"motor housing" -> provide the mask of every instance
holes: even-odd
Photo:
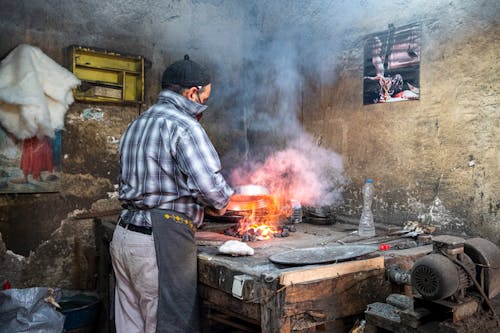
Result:
[[[411,274],[411,283],[414,288],[424,299],[431,300],[438,300],[448,298],[455,295],[464,295],[466,289],[474,284],[472,278],[476,276],[476,268],[474,263],[470,257],[465,253],[464,248],[465,241],[463,238],[451,236],[438,236],[433,239],[433,252],[430,254],[417,260],[413,266]]]
[[[472,286],[477,287],[489,298],[496,296],[500,291],[500,251],[496,245],[485,239],[475,238],[467,240],[459,237],[449,236],[438,236],[433,239],[433,252],[416,261],[411,272],[411,286],[426,300],[437,300],[464,297],[468,288]]]
[[[468,269],[469,273],[463,268],[457,265],[447,257],[437,253],[432,253],[418,260],[413,267],[411,277],[411,284],[422,297],[428,300],[437,300],[447,298],[464,290],[473,284],[469,274],[475,274],[474,262],[466,255],[462,254],[460,259]]]

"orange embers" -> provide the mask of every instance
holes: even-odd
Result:
[[[232,197],[228,208],[243,217],[239,222],[236,232],[238,236],[242,237],[244,241],[272,239],[274,235],[281,232],[279,226],[280,206],[278,201],[273,195],[263,195],[253,196],[249,195],[243,196],[239,195],[235,195]]]

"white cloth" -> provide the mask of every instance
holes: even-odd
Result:
[[[72,89],[80,84],[80,80],[72,73],[58,64],[36,47],[25,44],[20,44],[0,62],[0,124],[8,131],[19,139],[26,139],[36,136],[41,137],[45,136],[54,137],[54,131],[64,127],[64,116],[69,106],[73,101]]]
[[[158,269],[153,235],[147,235],[128,230],[118,225],[115,229],[112,241],[110,245],[110,252],[116,280],[115,295],[115,318],[116,332],[135,333],[155,333],[157,324],[158,293]]]

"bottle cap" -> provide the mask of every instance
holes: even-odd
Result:
[[[366,183],[373,183],[373,180],[369,178],[367,180],[366,178]]]
[[[385,251],[390,250],[391,246],[390,244],[380,244],[379,246],[379,250],[381,251]]]

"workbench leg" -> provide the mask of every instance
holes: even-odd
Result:
[[[291,325],[289,317],[283,317],[284,292],[279,292],[270,297],[267,302],[260,304],[260,319],[261,333],[291,333]]]
[[[210,319],[210,309],[201,302],[202,303],[201,307],[200,316],[200,329],[201,333],[210,333],[211,331],[212,323]]]

